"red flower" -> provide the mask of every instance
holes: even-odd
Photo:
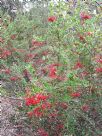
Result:
[[[49,18],[48,16],[48,22],[54,22],[58,19],[54,16],[50,16]]]
[[[101,59],[97,59],[96,62],[101,63],[102,63],[102,59],[100,58]]]
[[[58,124],[56,127],[57,130],[60,130],[64,128],[64,125],[62,124]]]
[[[90,108],[89,105],[84,105],[80,108],[85,112],[89,111]]]
[[[85,41],[85,38],[81,35],[79,35],[80,42],[81,41]]]
[[[30,53],[26,55],[28,59],[31,58],[31,60],[34,56],[34,55]]]
[[[43,51],[42,54],[43,55],[45,56],[48,55],[49,51]]]
[[[83,71],[80,75],[82,76],[80,77],[84,77],[88,75],[88,72],[87,71]]]
[[[4,43],[4,41],[2,37],[0,37],[0,42],[3,43]]]
[[[83,68],[83,64],[80,63],[82,62],[77,62],[74,67],[75,69],[82,68]]]
[[[50,68],[61,66],[61,64],[57,63],[53,63],[55,64],[51,64],[47,67]]]
[[[33,111],[34,115],[37,117],[41,117],[43,114],[41,110],[42,110],[41,107],[36,107]]]
[[[5,59],[6,58],[11,55],[11,52],[8,50],[3,50],[2,57],[3,58]]]
[[[42,46],[47,43],[43,42],[40,42],[33,39],[32,38],[31,44],[34,46]]]
[[[37,133],[38,135],[39,136],[49,136],[47,132],[42,128],[38,129]]]
[[[45,109],[48,108],[46,109],[51,108],[51,104],[47,102],[45,103],[44,103],[41,105],[42,109]]]
[[[33,95],[32,97],[26,98],[25,101],[26,106],[36,105],[41,102],[39,101],[41,100],[35,99],[35,98]]]
[[[15,40],[17,35],[15,34],[14,34],[9,37],[13,40]]]
[[[32,111],[27,113],[28,117],[32,118],[31,117],[33,116],[33,112]]]
[[[79,92],[75,92],[71,94],[71,97],[76,98],[76,97],[80,97],[81,95],[81,93]]]
[[[51,67],[49,73],[49,77],[53,79],[56,79],[57,77],[56,72],[57,74],[57,71],[55,67]]]
[[[10,80],[12,81],[16,81],[21,78],[18,78],[20,77],[15,76],[13,77],[11,77]]]
[[[35,98],[41,100],[45,100],[49,97],[46,95],[44,95],[40,93],[38,94],[37,95],[36,93]]]
[[[102,68],[96,68],[96,70],[94,70],[98,73],[101,73],[102,72]]]
[[[91,16],[89,14],[82,12],[80,15],[81,19],[84,20],[91,19]]]
[[[86,32],[85,34],[86,36],[90,36],[93,35],[93,32]]]
[[[10,74],[11,73],[10,69],[5,69],[4,73],[5,71],[5,74]]]

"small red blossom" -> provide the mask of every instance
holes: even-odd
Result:
[[[85,35],[88,36],[92,36],[93,34],[93,32],[86,32]]]
[[[98,73],[102,73],[102,68],[100,67],[99,67],[94,70]]]
[[[42,46],[46,44],[46,42],[40,42],[33,39],[32,40],[31,42],[32,46]]]
[[[89,73],[86,71],[84,71],[81,73],[80,74],[82,78],[88,75]]]
[[[86,104],[82,106],[81,109],[85,112],[89,111],[90,108],[88,104],[87,106]]]
[[[10,80],[12,81],[16,81],[21,78],[18,78],[20,77],[15,76],[14,77],[10,77]]]
[[[80,15],[80,16],[82,20],[86,20],[91,19],[91,16],[89,14],[82,12]]]
[[[48,65],[48,68],[51,68],[60,66],[63,65],[59,63],[56,63]]]
[[[4,41],[2,37],[0,37],[0,42],[3,43],[4,43]]]
[[[35,97],[33,95],[32,97],[26,98],[25,101],[26,106],[36,105],[40,103],[40,100],[39,99],[35,99]]]
[[[32,118],[31,117],[33,116],[33,112],[32,111],[27,113],[28,117]]]
[[[49,51],[43,51],[42,54],[43,55],[45,56],[48,55]]]
[[[62,124],[58,124],[56,127],[57,130],[60,130],[64,128],[64,125]]]
[[[25,56],[28,58],[33,58],[34,56],[35,55],[30,53]]]
[[[12,54],[11,53],[9,50],[3,50],[1,58],[2,57],[4,59],[5,59]]]
[[[9,74],[8,75],[12,72],[11,71],[10,69],[6,69],[4,70],[5,74]]]
[[[38,135],[39,136],[49,136],[47,132],[42,128],[38,129],[37,133]]]
[[[41,107],[37,107],[33,110],[33,114],[37,117],[42,117],[43,115]]]
[[[45,102],[47,103],[44,103],[41,105],[42,109],[47,109],[51,108],[51,103]]]
[[[84,36],[80,35],[79,36],[80,41],[85,41],[85,40]]]
[[[83,68],[83,64],[81,62],[77,62],[74,67],[76,69]]]
[[[53,68],[50,68],[49,75],[48,76],[53,79],[56,79],[57,77],[57,73],[56,75],[57,71],[55,67],[51,67]]]
[[[102,63],[102,59],[100,58],[96,60],[96,62],[101,63]]]
[[[44,95],[40,93],[39,93],[35,95],[35,98],[41,100],[45,100],[49,97],[46,95]]]
[[[49,17],[48,18],[48,22],[54,22],[58,19],[57,18],[56,16],[51,16]]]
[[[68,104],[64,102],[60,103],[60,105],[62,108],[66,110],[68,108]]]
[[[75,92],[70,95],[70,96],[74,98],[82,96],[81,95],[81,93],[79,92]]]
[[[17,36],[16,34],[13,34],[9,37],[13,40],[15,40]]]

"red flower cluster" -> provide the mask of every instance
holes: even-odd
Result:
[[[35,98],[40,100],[44,100],[43,101],[47,99],[49,97],[46,95],[44,95],[40,93],[39,93],[37,94],[36,94]]]
[[[4,59],[5,59],[12,54],[11,53],[9,50],[4,50],[6,49],[2,50],[1,58]]]
[[[0,43],[4,43],[4,41],[2,37],[0,37]]]
[[[42,46],[46,44],[46,42],[40,42],[33,39],[32,40],[31,42],[32,46]]]
[[[96,61],[96,62],[101,63],[102,63],[102,57],[101,56],[97,56]]]
[[[49,136],[49,134],[42,128],[38,129],[37,132],[38,136]]]
[[[9,69],[3,69],[2,72],[4,72],[4,73],[9,75],[11,72],[11,70]]]
[[[91,19],[91,16],[89,14],[82,12],[80,15],[80,16],[82,20],[86,20]]]
[[[42,117],[43,115],[42,109],[43,110],[40,106],[38,107],[36,107],[33,111],[33,115],[35,115],[37,117]]]
[[[102,73],[102,68],[100,67],[98,67],[94,70],[98,73]]]
[[[81,109],[85,112],[89,111],[90,108],[88,104],[87,106],[86,104],[82,106]]]
[[[70,96],[74,98],[82,96],[81,95],[81,93],[79,92],[75,92],[70,95]]]
[[[74,68],[76,69],[83,68],[83,64],[82,63],[78,61],[75,65]]]
[[[96,62],[101,63],[102,63],[102,59],[97,59]]]
[[[58,63],[54,63],[56,64],[52,64],[48,66],[49,70],[49,72],[48,76],[53,79],[57,79],[58,78],[57,73],[57,68],[55,68],[62,65]]]
[[[85,41],[85,40],[84,36],[80,35],[79,36],[80,41],[86,42]]]
[[[49,75],[48,76],[53,79],[56,79],[57,78],[57,74],[55,73],[57,73],[57,69],[55,67],[51,67],[49,73]]]
[[[31,117],[34,115],[34,116],[38,117],[42,117],[44,115],[44,111],[47,109],[50,109],[51,108],[51,104],[47,102],[42,103],[39,107],[38,105],[37,107],[32,110],[34,111],[28,112],[28,116]],[[36,105],[40,103],[40,100],[36,101],[38,100],[34,101],[37,102],[33,104],[35,105]],[[31,102],[33,103],[33,101]]]
[[[89,73],[86,71],[84,71],[80,73],[80,75],[82,78],[88,75]]]
[[[85,35],[88,36],[92,36],[93,34],[93,32],[86,32]]]
[[[12,81],[16,81],[20,79],[20,77],[16,76],[12,76],[14,77],[10,77],[11,82]]]
[[[39,93],[31,97],[25,99],[26,101],[26,106],[36,105],[37,104],[41,102],[42,101],[46,100],[48,97],[48,96],[41,93]]]
[[[49,18],[48,16],[48,22],[55,22],[57,19],[58,18],[54,16],[50,16]]]
[[[15,40],[17,36],[16,34],[13,34],[9,37],[13,40]]]
[[[34,96],[24,99],[26,100],[26,104],[25,102],[26,106],[28,106],[35,105],[41,102],[40,101],[40,100],[35,98],[35,96]]]
[[[50,103],[46,101],[48,97],[48,95],[45,95],[41,93],[39,93],[35,95],[27,98],[26,97],[25,102],[26,106],[38,106],[34,108],[33,111],[29,112],[28,111],[28,116],[31,117],[34,115],[34,116],[39,117],[41,117],[45,114],[43,114],[45,110],[51,108],[51,104]]]

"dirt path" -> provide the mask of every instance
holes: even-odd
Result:
[[[0,104],[1,102],[0,107],[0,121],[1,119],[0,124],[1,124],[0,127],[1,125],[0,130],[0,136],[17,136],[16,132],[15,134],[16,130],[15,127],[13,125],[10,121],[11,116],[15,114],[15,110],[13,108],[12,103],[10,99],[5,97],[0,97]]]

